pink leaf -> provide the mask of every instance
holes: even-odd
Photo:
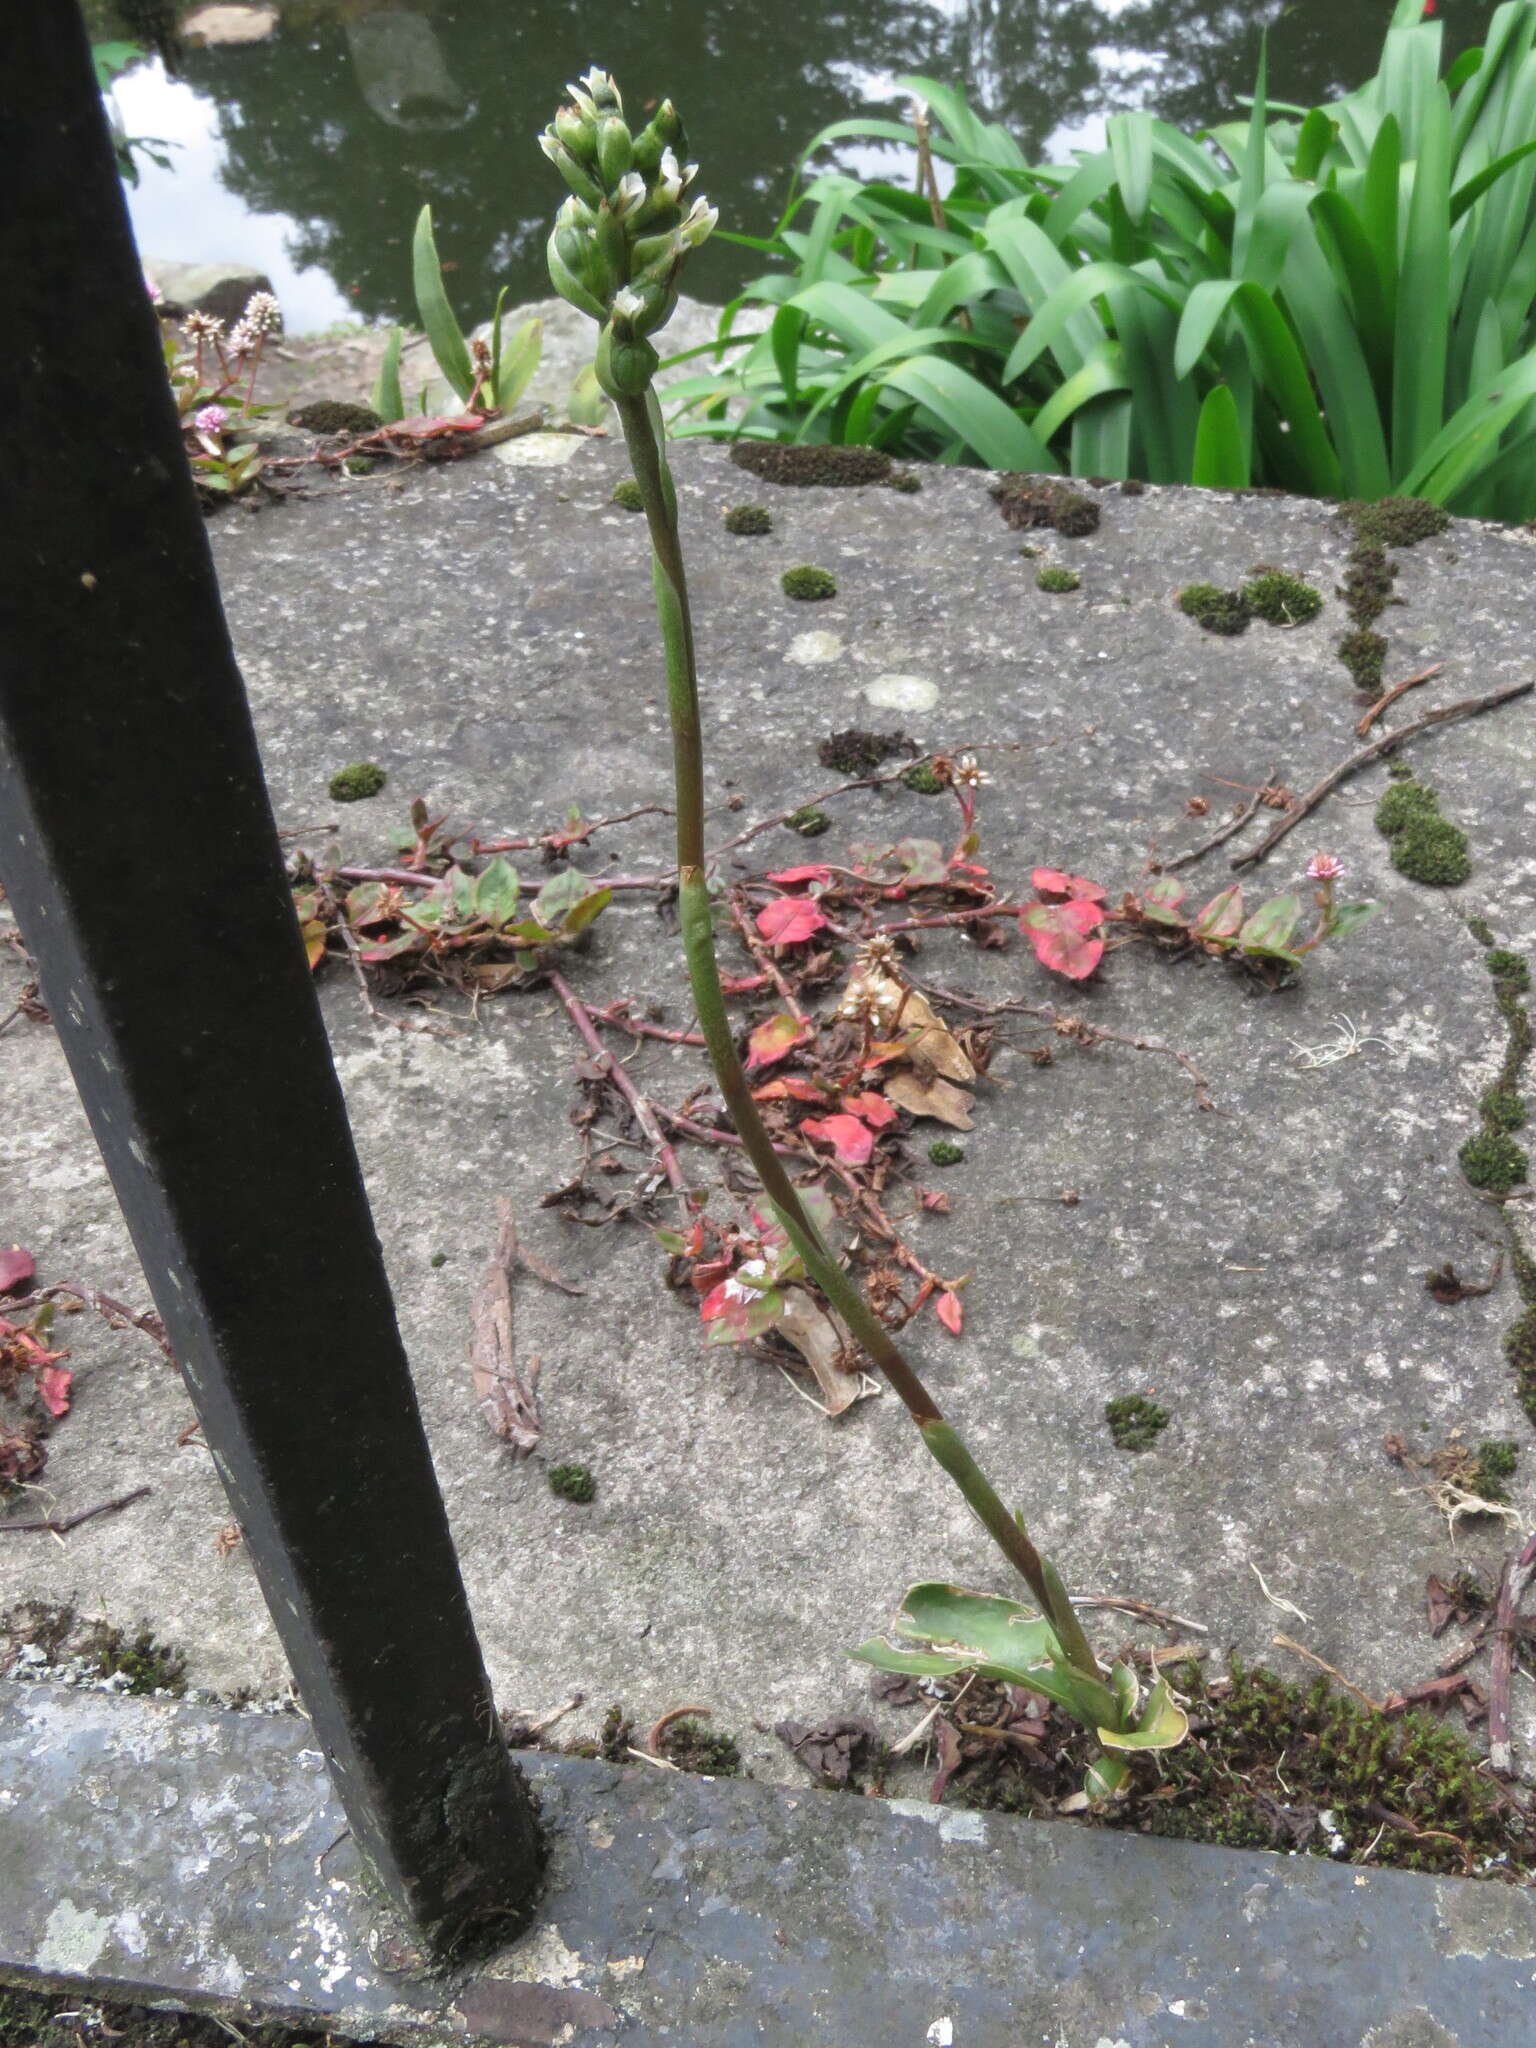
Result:
[[[749,1036],[749,1056],[746,1062],[748,1071],[769,1066],[782,1059],[809,1036],[808,1027],[789,1013],[781,1011],[753,1029]]]
[[[791,1098],[820,1106],[826,1102],[826,1091],[801,1075],[790,1074],[773,1079],[753,1091],[754,1099],[758,1101]]]
[[[718,1282],[702,1301],[700,1309],[701,1320],[709,1322],[729,1313],[738,1299],[726,1291],[728,1275]]]
[[[824,1119],[807,1119],[800,1126],[801,1131],[818,1141],[832,1145],[838,1158],[846,1164],[857,1166],[867,1162],[873,1152],[874,1132],[856,1116],[837,1114]]]
[[[786,945],[804,942],[827,924],[828,920],[815,902],[809,899],[785,896],[777,899],[765,906],[756,919],[757,929],[765,940],[778,945]]]
[[[1105,889],[1087,878],[1048,868],[1035,868],[1032,872],[1032,884],[1038,894],[1045,900],[1065,898],[1101,903],[1107,898]]]
[[[37,1368],[35,1380],[39,1395],[51,1415],[57,1418],[66,1414],[70,1408],[73,1373],[69,1369],[54,1365],[47,1365]]]
[[[1084,980],[1096,969],[1104,953],[1104,942],[1094,934],[1103,922],[1097,905],[1086,901],[1035,905],[1023,912],[1019,921],[1041,964],[1074,980]]]
[[[831,879],[832,871],[830,867],[822,864],[803,864],[770,873],[767,878],[771,882],[784,886],[788,886],[803,882],[825,883]]]
[[[35,1265],[32,1255],[20,1247],[0,1248],[0,1295],[19,1292],[31,1283],[35,1277]]]
[[[870,1091],[843,1096],[843,1107],[878,1131],[894,1121],[898,1113],[895,1107],[884,1095]]]
[[[943,1326],[957,1337],[962,1334],[964,1316],[963,1305],[958,1294],[947,1289],[938,1295],[936,1302],[936,1313]]]

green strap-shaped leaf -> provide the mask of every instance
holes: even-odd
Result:
[[[398,327],[391,330],[370,398],[372,408],[386,424],[401,420],[405,415],[399,372],[403,333]]]
[[[1421,109],[1419,148],[1409,205],[1396,315],[1394,390],[1392,416],[1392,467],[1399,479],[1412,467],[1437,434],[1444,416],[1446,367],[1450,319],[1450,110],[1448,97],[1437,78]]]
[[[1246,488],[1251,480],[1251,454],[1240,419],[1237,403],[1229,386],[1223,383],[1213,386],[1202,405],[1197,430],[1191,481],[1198,487],[1235,489]]]
[[[534,318],[520,324],[513,334],[502,342],[499,358],[494,368],[491,394],[498,409],[506,412],[516,403],[536,373],[542,354],[543,322]],[[502,326],[498,317],[496,331],[500,335]]]
[[[1028,424],[991,391],[957,365],[942,358],[918,358],[898,365],[886,374],[885,383],[913,399],[961,439],[983,465],[990,468],[1058,472],[1061,466]]]
[[[413,280],[418,313],[438,367],[460,400],[467,401],[474,386],[474,371],[469,349],[446,295],[433,230],[431,209],[429,204],[421,209],[413,239]]]
[[[1128,216],[1134,224],[1140,225],[1147,215],[1152,190],[1153,152],[1151,118],[1146,112],[1134,111],[1113,115],[1107,125],[1109,146],[1122,199]]]

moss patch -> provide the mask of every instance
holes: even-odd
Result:
[[[901,780],[906,788],[918,794],[929,795],[942,794],[946,786],[935,770],[930,761],[919,761],[902,773]]]
[[[825,811],[815,806],[805,806],[786,817],[784,821],[788,828],[805,837],[817,837],[830,829],[832,820]]]
[[[780,579],[783,592],[788,597],[804,601],[819,601],[835,597],[837,593],[837,582],[830,572],[812,565],[799,565],[784,571]]]
[[[368,799],[378,795],[385,787],[388,779],[386,770],[377,762],[361,761],[344,766],[329,779],[328,790],[333,802],[350,802]]]
[[[769,482],[790,487],[847,487],[886,482],[894,467],[891,456],[877,449],[849,446],[806,446],[740,439],[731,445],[730,458],[736,465]]]
[[[916,494],[922,491],[923,486],[921,477],[914,469],[892,470],[886,481],[887,487],[902,494]]]
[[[1516,1089],[1499,1085],[1486,1090],[1480,1100],[1479,1108],[1486,1128],[1496,1131],[1509,1132],[1522,1128],[1527,1121],[1528,1112],[1524,1097]]]
[[[1041,591],[1052,594],[1064,594],[1079,590],[1082,580],[1076,571],[1061,566],[1047,565],[1038,570],[1035,583]]]
[[[773,520],[767,508],[757,504],[743,503],[728,508],[723,517],[723,524],[729,533],[739,536],[764,536],[772,530]]]
[[[1393,866],[1409,879],[1431,886],[1448,887],[1463,884],[1473,872],[1467,835],[1439,813],[1438,799],[1432,789],[1410,776],[1398,779],[1378,802],[1373,816],[1378,829],[1389,839]]]
[[[1420,498],[1391,496],[1372,503],[1352,504],[1342,508],[1351,521],[1357,541],[1369,546],[1406,548],[1444,532],[1450,524],[1449,515],[1444,509]]]
[[[1375,696],[1380,694],[1383,679],[1384,662],[1388,644],[1383,636],[1367,628],[1358,628],[1342,636],[1335,647],[1338,656],[1348,670],[1358,689]]]
[[[1141,1452],[1151,1448],[1170,1419],[1169,1412],[1142,1396],[1118,1396],[1105,1403],[1104,1414],[1117,1448],[1133,1452]]]
[[[117,1690],[133,1695],[164,1693],[180,1696],[185,1690],[186,1655],[182,1651],[157,1641],[147,1620],[131,1631],[101,1621],[90,1626],[81,1643],[81,1654],[95,1664],[102,1678],[120,1681]]]
[[[591,1469],[583,1463],[567,1462],[551,1467],[548,1473],[548,1483],[551,1491],[561,1498],[577,1504],[588,1504],[596,1497],[596,1482]]]
[[[630,476],[619,480],[614,486],[610,500],[616,507],[634,513],[644,512],[644,500],[640,485],[634,477]]]
[[[1236,636],[1246,630],[1252,613],[1241,591],[1223,589],[1208,583],[1196,583],[1182,589],[1177,600],[1180,609],[1206,631],[1225,636]]]
[[[710,1730],[696,1717],[686,1716],[671,1723],[660,1736],[657,1746],[668,1760],[684,1770],[715,1777],[735,1777],[743,1774],[739,1746],[729,1734]]]
[[[384,424],[379,414],[367,405],[343,400],[318,400],[290,412],[287,416],[290,425],[321,436],[340,434],[360,435],[376,431]]]
[[[1374,814],[1374,821],[1378,830],[1388,837],[1406,829],[1425,816],[1438,814],[1438,799],[1431,788],[1411,778],[1397,780],[1378,802]]]
[[[939,1167],[949,1167],[963,1162],[965,1155],[964,1148],[950,1139],[940,1138],[933,1141],[928,1148],[928,1157],[931,1163]]]
[[[991,484],[990,491],[1006,524],[1018,531],[1037,527],[1050,528],[1069,538],[1084,537],[1098,530],[1101,520],[1100,508],[1093,499],[1073,491],[1055,479],[1020,473],[1004,473]]]
[[[1394,600],[1393,584],[1398,570],[1380,547],[1357,547],[1350,557],[1338,594],[1343,600],[1352,620],[1360,627],[1369,626]]]
[[[1509,1485],[1515,1476],[1520,1449],[1514,1440],[1483,1441],[1478,1450],[1475,1492],[1483,1499],[1496,1502],[1506,1502],[1509,1498]]]
[[[1276,627],[1292,627],[1304,624],[1315,618],[1322,609],[1324,600],[1317,589],[1300,578],[1281,570],[1265,569],[1255,574],[1242,588],[1242,596],[1253,615]]]
[[[1527,992],[1531,985],[1530,969],[1524,957],[1511,949],[1491,947],[1486,954],[1486,964],[1495,982],[1519,995]]]
[[[883,762],[903,752],[917,751],[902,731],[882,734],[857,728],[849,728],[831,733],[818,746],[818,760],[823,767],[847,775],[867,775],[873,773]]]
[[[1506,1195],[1526,1181],[1528,1173],[1528,1158],[1522,1147],[1505,1131],[1485,1130],[1467,1139],[1459,1149],[1458,1160],[1467,1179],[1474,1187],[1496,1195]]]

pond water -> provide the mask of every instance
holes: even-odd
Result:
[[[1374,69],[1391,2],[1384,0],[863,0],[715,0],[604,0],[599,10],[566,0],[289,0],[266,41],[181,50],[174,77],[157,58],[141,62],[118,83],[117,100],[129,131],[174,141],[171,172],[147,168],[130,202],[144,253],[183,260],[250,260],[273,275],[292,332],[340,321],[410,318],[409,233],[420,204],[432,201],[451,291],[467,319],[483,318],[503,283],[514,301],[546,296],[542,242],[562,187],[533,144],[567,80],[595,60],[616,74],[634,111],[665,90],[679,105],[724,227],[754,235],[771,229],[799,152],[817,129],[854,113],[898,110],[894,79],[911,70],[959,83],[1033,155],[1099,139],[1108,112],[1142,105],[1189,127],[1231,116],[1252,84],[1262,29],[1269,28],[1271,95],[1307,102],[1358,83]],[[718,300],[759,266],[752,252],[715,240],[694,266],[691,290]],[[1493,0],[1437,0],[1452,51],[1481,40]],[[160,0],[99,0],[91,15],[98,36],[127,35]],[[844,163],[873,165],[876,153],[845,145]]]

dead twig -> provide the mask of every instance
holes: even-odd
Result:
[[[1380,1713],[1386,1712],[1385,1703],[1376,1700],[1357,1686],[1335,1667],[1316,1654],[1284,1634],[1277,1634],[1271,1639],[1275,1645],[1287,1648],[1324,1671],[1371,1710]]]
[[[1411,739],[1436,726],[1491,710],[1536,690],[1536,681],[1527,681],[1444,706],[1403,727],[1385,734],[1339,764],[1282,817],[1255,849],[1232,858],[1231,867],[1236,870],[1261,860],[1339,785],[1360,768],[1381,757],[1390,754]]]
[[[152,1493],[152,1487],[143,1486],[120,1497],[64,1517],[51,1517],[0,1521],[0,1534],[42,1532],[60,1535],[96,1517],[118,1512]]]
[[[442,1038],[462,1035],[451,1027],[433,1024],[426,1021],[401,1018],[382,1011],[374,1001],[361,957],[361,947],[345,918],[338,920],[337,928],[345,946],[367,1014],[375,1022],[390,1025],[404,1032]]]
[[[1489,1766],[1497,1775],[1511,1777],[1514,1770],[1510,1725],[1510,1693],[1520,1604],[1536,1570],[1536,1537],[1517,1554],[1505,1559],[1495,1606],[1492,1630],[1494,1639],[1489,1672],[1488,1701]]]
[[[1160,864],[1162,872],[1171,872],[1191,865],[1232,838],[1250,822],[1263,802],[1266,788],[1272,785],[1279,768],[1277,763],[1269,772],[1265,785],[1255,789],[1248,804],[1214,833],[1191,849]]]
[[[1418,673],[1394,685],[1367,710],[1356,726],[1357,737],[1364,739],[1377,719],[1395,702],[1410,690],[1443,672],[1444,662],[1437,662]]]
[[[1128,1613],[1171,1632],[1185,1631],[1205,1635],[1210,1632],[1206,1626],[1128,1596],[1095,1595],[1091,1596],[1072,1596],[1071,1605],[1079,1609],[1110,1609]]]
[[[471,1304],[470,1362],[472,1383],[478,1404],[493,1432],[509,1444],[514,1460],[527,1458],[541,1439],[542,1429],[536,1398],[539,1361],[531,1359],[526,1379],[519,1375],[514,1359],[511,1273],[520,1251],[510,1202],[497,1199],[498,1232],[494,1254]]]
[[[599,1037],[591,1015],[558,971],[550,970],[547,975],[548,983],[561,1002],[604,1078],[611,1080],[629,1107],[639,1127],[652,1145],[670,1185],[680,1201],[686,1201],[686,1183],[675,1151],[660,1128],[655,1107],[639,1093],[624,1066],[612,1056]]]
[[[672,1708],[665,1713],[649,1728],[644,1739],[645,1752],[653,1758],[661,1757],[660,1739],[669,1726],[682,1719],[691,1717],[710,1718],[712,1712],[707,1706],[696,1704],[687,1704]]]

